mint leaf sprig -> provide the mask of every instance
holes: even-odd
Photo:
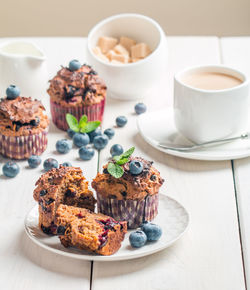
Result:
[[[85,115],[82,116],[79,121],[79,123],[76,117],[71,114],[67,113],[66,116],[66,120],[71,130],[78,133],[78,132],[83,133],[89,133],[93,131],[100,126],[101,122],[99,121],[92,121],[88,122],[88,117]]]
[[[118,178],[122,177],[124,173],[124,170],[122,166],[120,165],[123,165],[129,161],[129,158],[133,153],[135,149],[135,147],[131,147],[131,148],[122,154],[121,155],[112,157],[112,161],[108,163],[107,169],[108,171],[113,177]]]

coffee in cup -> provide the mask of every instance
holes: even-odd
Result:
[[[195,88],[206,90],[219,90],[231,88],[240,85],[243,81],[239,78],[235,76],[228,74],[218,72],[200,71],[196,72],[195,72],[187,74],[181,78],[181,81],[185,84]]]

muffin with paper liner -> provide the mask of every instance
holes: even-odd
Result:
[[[41,155],[45,150],[47,146],[47,137],[49,122],[48,116],[44,113],[45,109],[41,102],[30,97],[19,96],[19,89],[13,85],[7,89],[7,97],[0,100],[0,152],[3,156],[15,159],[26,159],[33,155]],[[14,91],[14,93],[10,92]]]
[[[102,213],[110,216],[117,220],[126,220],[128,224],[128,228],[136,228],[144,222],[153,220],[158,215],[159,190],[164,181],[160,175],[159,171],[152,166],[153,162],[144,159],[140,157],[133,157],[132,154],[135,148],[133,147],[119,156],[115,156],[109,163],[103,166],[103,172],[97,174],[96,178],[92,181],[92,187],[96,190],[97,198],[98,211]],[[140,167],[139,172],[137,169]],[[133,169],[134,165],[135,172]]]
[[[82,115],[86,115],[90,121],[102,121],[104,111],[107,87],[104,82],[90,66],[85,64],[81,65],[79,61],[75,60],[70,62],[68,67],[63,67],[58,71],[56,76],[50,81],[50,85],[47,93],[50,95],[50,106],[53,123],[60,129],[65,130],[69,128],[65,117],[67,113],[74,115],[77,119],[79,121]]]

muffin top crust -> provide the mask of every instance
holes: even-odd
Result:
[[[78,70],[72,71],[68,67],[63,67],[58,71],[56,76],[50,81],[50,85],[48,91],[47,91],[51,98],[50,100],[63,106],[70,107],[80,105],[90,105],[97,104],[104,100],[106,96],[106,90],[107,88],[104,82],[90,66],[83,64]]]
[[[124,173],[121,178],[116,178],[109,174],[107,168],[108,164],[103,166],[103,173],[98,173],[96,177],[92,182],[92,186],[102,197],[118,199],[120,200],[127,199],[142,200],[147,196],[157,194],[164,181],[164,180],[160,175],[159,171],[152,166],[153,162],[152,161],[148,161],[140,157],[130,157],[128,162],[123,165]],[[139,161],[143,164],[143,169],[141,173],[137,175],[131,174],[129,167],[129,163],[134,160]]]
[[[74,180],[80,188],[78,191],[81,189],[81,191],[85,192],[86,194],[91,192],[88,188],[88,182],[83,175],[82,171],[80,167],[67,167],[60,165],[59,168],[53,168],[50,170],[41,175],[41,176],[37,181],[35,185],[37,186],[35,190],[34,191],[34,198],[37,202],[38,201],[40,197],[40,191],[43,190],[47,190],[49,194],[45,196],[47,197],[51,197],[50,194],[51,192],[52,196],[55,192],[57,188],[57,186],[62,185],[67,180],[69,184],[69,188],[73,187],[73,184],[71,187],[70,185]]]
[[[6,136],[24,136],[39,133],[47,128],[49,124],[49,119],[44,113],[45,109],[41,102],[35,99],[34,101],[31,97],[22,97],[20,96],[12,100],[3,97],[0,101],[0,133]]]

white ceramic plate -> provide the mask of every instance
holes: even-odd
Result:
[[[223,144],[204,148],[197,149],[193,151],[187,152],[180,152],[159,147],[155,144],[158,142],[164,142],[175,144],[191,145],[192,143],[186,139],[186,138],[179,134],[175,126],[174,119],[174,115],[173,108],[166,108],[166,109],[159,111],[152,112],[140,115],[137,122],[138,128],[140,133],[146,142],[147,142],[155,148],[159,150],[168,154],[190,159],[205,160],[215,161],[216,160],[228,160],[237,159],[245,157],[250,156],[250,139],[240,140],[235,141],[228,143]],[[248,129],[250,132],[250,123]]]
[[[50,251],[66,256],[83,260],[104,261],[109,261],[128,260],[149,255],[164,249],[168,247],[181,237],[187,228],[189,221],[189,216],[185,208],[172,198],[160,194],[159,205],[159,213],[154,222],[162,227],[163,233],[159,241],[152,243],[147,243],[144,247],[137,249],[132,248],[129,243],[129,234],[131,230],[127,233],[119,251],[113,255],[109,256],[102,256],[93,254],[73,248],[65,248],[60,242],[59,238],[56,236],[49,236],[43,233],[38,226],[38,206],[33,207],[27,215],[25,219],[25,229],[27,234],[31,239],[33,241],[40,246]]]

